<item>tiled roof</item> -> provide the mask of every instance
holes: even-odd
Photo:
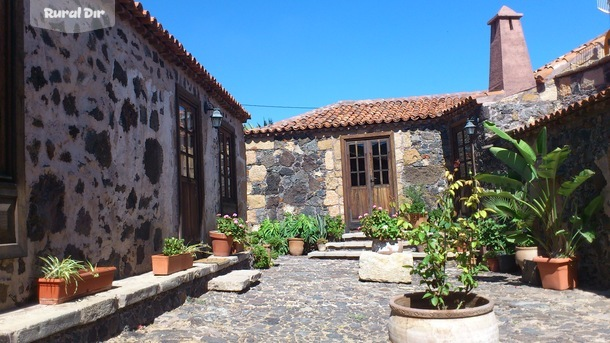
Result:
[[[150,15],[150,12],[144,9],[141,3],[130,0],[117,0],[116,7],[118,16],[126,20],[156,48],[157,48],[163,57],[179,66],[194,78],[198,84],[202,86],[209,96],[217,101],[243,122],[250,118],[250,115],[196,59],[190,53],[186,51],[182,44],[161,25],[155,18]]]
[[[402,122],[433,118],[437,118],[461,106],[471,103],[477,103],[474,99],[475,93],[459,93],[453,94],[432,96],[354,101],[343,101],[314,110],[264,127],[248,130],[246,134],[254,135],[261,134],[274,134],[286,132],[321,129],[326,129],[348,127],[363,125]]]
[[[513,133],[525,133],[523,132],[534,130],[544,126],[553,121],[573,115],[578,113],[604,101],[610,101],[610,86],[604,90],[599,92],[584,99],[575,102],[553,113],[544,116],[537,119],[532,123],[523,126],[514,130]]]
[[[543,83],[569,67],[571,62],[587,49],[596,45],[602,47],[604,46],[605,32],[599,36],[574,49],[550,62],[535,71],[534,76],[538,83]]]

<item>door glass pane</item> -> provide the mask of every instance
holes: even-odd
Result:
[[[194,158],[191,156],[189,156],[188,159],[189,177],[190,178],[194,179],[195,177],[194,162]]]
[[[379,143],[377,142],[373,142],[372,145],[372,154],[375,155],[379,155]]]
[[[374,184],[377,185],[381,184],[380,173],[379,171],[375,171],[373,174],[374,178]]]
[[[388,170],[384,170],[383,172],[382,170],[382,184],[389,184],[389,172]]]
[[[358,170],[360,171],[364,171],[365,169],[365,159],[363,158],[358,158]]]
[[[366,180],[365,173],[363,172],[358,174],[359,176],[359,185],[366,185]]]
[[[187,130],[192,131],[193,129],[193,121],[192,112],[189,110],[187,110],[186,113],[186,120]]]
[[[386,170],[388,169],[388,159],[386,155],[385,157],[381,158],[381,169]]]
[[[357,160],[355,159],[350,159],[350,172],[358,171],[357,170]]]
[[[388,153],[388,148],[387,143],[386,141],[382,141],[380,144],[380,148],[382,156],[383,155],[387,155]]]
[[[180,154],[180,160],[181,172],[181,176],[186,177],[188,177],[187,170],[187,162],[186,155],[182,154]]]
[[[358,186],[358,175],[359,174],[351,172],[353,173],[350,174],[351,178],[351,186]]]
[[[361,143],[357,145],[357,155],[360,156],[364,156],[364,145],[365,144]]]
[[[180,127],[182,128],[186,128],[186,122],[185,120],[186,116],[185,112],[186,112],[185,108],[182,106],[180,106],[179,109]]]
[[[357,157],[356,156],[356,149],[355,145],[351,144],[349,146],[348,144],[349,156],[351,158]]]

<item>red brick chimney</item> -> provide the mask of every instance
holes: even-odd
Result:
[[[508,7],[504,5],[499,11],[487,24],[491,26],[490,61],[489,91],[495,91],[504,90],[506,95],[511,95],[536,86],[531,63],[520,20],[523,14],[517,13]]]

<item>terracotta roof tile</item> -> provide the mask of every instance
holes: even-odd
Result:
[[[144,9],[141,3],[130,0],[117,0],[116,5],[117,14],[122,18],[126,20],[156,48],[157,48],[163,57],[175,63],[190,74],[193,79],[206,90],[210,97],[220,102],[220,105],[226,108],[244,123],[251,116],[218,81],[196,60],[192,54],[186,51],[182,44],[161,25],[155,18],[150,15],[150,12]]]
[[[570,66],[570,62],[580,55],[578,54],[590,47],[597,45],[603,48],[606,32],[580,46],[561,56],[534,71],[534,76],[538,83],[542,83],[546,82],[550,78],[565,70]]]
[[[575,102],[555,112],[536,119],[533,123],[525,125],[512,131],[514,133],[522,133],[536,129],[546,125],[551,122],[577,113],[603,101],[610,101],[610,86],[604,90],[596,94]]]
[[[477,102],[474,98],[482,93],[456,93],[452,94],[431,96],[353,101],[343,101],[330,105],[260,128],[255,128],[247,131],[246,134],[256,135],[261,134],[271,134],[328,128],[337,128],[386,123],[393,123],[427,119],[438,118],[464,105]]]

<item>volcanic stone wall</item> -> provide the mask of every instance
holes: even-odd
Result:
[[[341,147],[342,137],[349,139],[350,135],[385,132],[392,132],[398,199],[402,198],[404,188],[410,185],[424,186],[427,202],[432,205],[438,192],[445,186],[443,176],[445,168],[451,165],[451,151],[448,141],[448,124],[439,122],[408,125],[379,125],[357,128],[352,128],[348,131],[313,131],[282,136],[246,136],[246,153],[248,176],[248,222],[257,225],[266,218],[283,218],[284,212],[314,214],[344,215],[344,192]]]
[[[150,255],[160,252],[165,237],[178,235],[179,229],[176,91],[178,85],[203,103],[207,99],[217,103],[180,68],[165,59],[125,21],[118,18],[114,27],[80,34],[68,34],[36,28],[26,24],[24,40],[25,146],[27,209],[26,221],[28,245],[26,258],[0,260],[0,309],[9,308],[33,297],[40,266],[39,256],[50,255],[88,260],[95,264],[117,266],[119,278],[150,271]],[[217,132],[212,128],[208,115],[201,114],[201,131],[204,172],[204,192],[202,238],[207,240],[207,231],[215,227],[215,214],[219,209],[218,150]],[[245,216],[245,152],[242,123],[221,107],[225,117],[224,122],[233,127],[236,133],[236,170],[240,215]]]

